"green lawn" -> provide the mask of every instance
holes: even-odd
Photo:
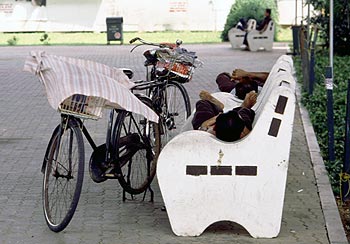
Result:
[[[280,42],[292,42],[292,31],[290,27],[284,27],[286,28],[279,27],[278,30],[277,37],[277,41]]]
[[[184,43],[217,43],[221,41],[220,36],[221,32],[145,32],[141,33],[135,32],[124,32],[124,44],[127,44],[129,40],[137,36],[142,38],[154,42],[174,42],[178,39],[182,39]],[[51,45],[103,45],[107,43],[106,33],[94,33],[86,32],[84,33],[47,33],[49,39],[47,43]],[[43,41],[40,41],[44,33],[4,33],[0,35],[0,45],[9,45],[8,40],[16,37],[17,41],[16,45],[43,45]],[[110,42],[113,43],[120,43],[118,42]]]
[[[10,41],[15,45],[41,45],[45,44],[54,45],[105,45],[107,42],[106,33],[96,33],[87,32],[83,33],[48,33],[48,41],[40,41],[45,33],[0,33],[0,45],[8,45]],[[129,40],[137,36],[153,42],[174,42],[178,39],[182,39],[184,43],[220,43],[221,41],[220,36],[222,32],[192,32],[188,31],[180,32],[167,32],[124,32],[124,44],[127,44]],[[291,29],[284,29],[280,28],[277,36],[279,41],[291,41]],[[15,36],[16,41],[13,40]]]

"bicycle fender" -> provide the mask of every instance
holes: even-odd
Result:
[[[54,130],[51,137],[47,147],[43,161],[42,167],[41,168],[41,172],[44,174],[47,162],[47,158],[49,153],[49,150],[53,142],[54,135],[58,133],[59,133],[60,123]]]

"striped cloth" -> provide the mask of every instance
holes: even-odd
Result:
[[[158,116],[154,111],[140,101],[129,89],[135,84],[129,80],[122,70],[116,68],[112,68],[106,65],[91,61],[66,57],[51,55],[47,54],[43,51],[37,52],[32,51],[26,60],[24,66],[24,70],[39,76],[39,78],[45,87],[47,96],[49,103],[54,109],[58,109],[65,100],[76,94],[84,95],[93,98],[102,98],[104,107],[108,107],[121,108],[144,116],[151,121],[158,122]]]

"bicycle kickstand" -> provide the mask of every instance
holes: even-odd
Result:
[[[124,203],[127,199],[126,195],[127,193],[123,188],[123,192],[122,199]],[[134,195],[132,194],[130,194],[131,198],[131,200],[134,200]]]
[[[147,192],[148,189],[151,195],[150,203],[151,201],[153,204],[154,200],[154,192],[152,188],[151,189],[151,185],[149,185],[147,189],[145,191],[143,196],[143,200],[144,202]]]

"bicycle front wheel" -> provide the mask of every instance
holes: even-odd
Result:
[[[191,112],[190,98],[184,86],[176,81],[169,81],[166,85],[164,93],[165,95],[165,102],[163,106],[163,125],[165,128],[164,133],[162,137],[162,142],[164,141],[166,143],[179,133],[186,120],[190,116]]]
[[[48,226],[52,231],[57,232],[61,231],[68,225],[74,214],[79,200],[83,182],[84,164],[84,147],[82,133],[76,121],[68,118],[65,120],[53,134],[48,146],[46,158],[44,160],[45,168],[44,168],[43,191],[42,189],[44,215]]]
[[[114,130],[114,136],[115,141],[113,144],[116,150],[115,154],[116,162],[116,169],[119,182],[125,191],[131,194],[139,194],[145,191],[152,181],[156,172],[156,165],[160,151],[160,139],[159,124],[150,121],[141,115],[126,111],[119,111]],[[148,106],[152,108],[152,104],[149,98],[141,96],[139,99]]]

